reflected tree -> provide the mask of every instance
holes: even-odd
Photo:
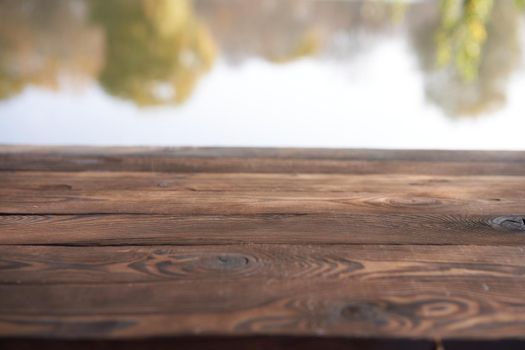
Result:
[[[412,41],[425,74],[425,91],[428,99],[452,115],[473,115],[485,112],[505,102],[505,83],[520,59],[519,15],[515,6],[525,6],[525,0],[441,0],[439,8],[427,1],[409,5],[403,0],[388,2],[367,1],[321,2],[286,0],[271,0],[254,3],[241,0],[45,0],[0,0],[0,99],[18,93],[28,84],[58,88],[65,76],[80,81],[97,78],[108,93],[144,105],[181,103],[190,97],[199,79],[213,66],[216,55],[215,40],[220,44],[225,59],[234,62],[257,56],[279,64],[314,55],[345,60],[373,45],[375,35],[393,31],[393,23],[404,19],[409,25]],[[213,39],[207,26],[213,30]]]
[[[181,103],[190,96],[200,76],[211,68],[217,51],[207,28],[194,16],[191,0],[92,0],[91,5],[92,19],[106,31],[106,64],[99,77],[100,83],[110,94],[132,100],[140,105],[151,105],[169,103]]]
[[[196,9],[208,25],[221,48],[223,57],[228,63],[239,63],[246,59],[255,57],[276,63],[287,63],[308,56],[315,55],[320,49],[323,33],[317,24],[321,21],[315,17],[315,11],[318,6],[315,2],[291,0],[272,0],[256,1],[234,0],[195,0]]]
[[[74,87],[79,87],[97,76],[102,64],[103,38],[99,30],[87,22],[87,9],[84,2],[79,0],[66,1],[60,0],[27,0],[23,1],[15,0],[0,0],[0,98],[6,98],[21,92],[28,84],[57,90],[61,84],[66,83]]]
[[[316,55],[320,50],[321,44],[321,40],[319,34],[316,30],[307,30],[300,35],[295,43],[291,44],[287,51],[288,52],[276,54],[268,54],[266,58],[271,61],[275,63],[285,63],[292,62],[305,57],[312,56]]]
[[[436,55],[437,64],[441,67],[448,65],[452,59],[459,75],[464,81],[472,81],[477,77],[483,49],[487,36],[486,25],[489,17],[492,11],[493,0],[468,0],[464,1],[450,0],[443,0],[441,4],[441,22],[436,37],[437,50]]]
[[[505,100],[505,91],[508,78],[519,62],[521,54],[520,47],[519,13],[516,9],[515,0],[498,0],[493,2],[485,0],[443,0],[439,15],[433,16],[434,20],[421,21],[411,28],[413,46],[417,52],[421,66],[425,74],[425,92],[428,99],[440,107],[449,115],[478,115],[489,111],[502,105]],[[427,39],[436,37],[436,42]]]
[[[255,57],[274,63],[287,63],[308,57],[340,59],[345,61],[373,46],[376,38],[384,36],[386,32],[392,31],[395,25],[402,21],[405,13],[410,6],[405,0],[381,1],[364,0],[354,1],[267,0],[254,1],[238,0],[195,0],[196,10],[208,25],[222,50],[222,57],[230,63],[239,63]]]

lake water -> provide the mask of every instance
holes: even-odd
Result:
[[[525,139],[524,0],[370,1],[284,0],[0,0],[0,144],[111,145],[234,146],[465,149],[525,149]]]

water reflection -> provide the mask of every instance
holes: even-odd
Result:
[[[450,115],[476,115],[499,108],[504,104],[507,81],[520,62],[521,57],[520,42],[520,13],[512,1],[480,1],[482,15],[472,15],[465,9],[448,9],[454,1],[444,0],[443,18],[434,17],[412,28],[413,43],[425,74],[425,91],[430,101],[439,106]],[[436,44],[428,39],[436,32]],[[471,1],[465,2],[465,6],[470,6]],[[455,11],[460,12],[453,15],[448,14]],[[445,23],[450,20],[454,23]]]
[[[89,5],[92,19],[104,29],[106,41],[105,66],[98,78],[101,84],[110,94],[121,97],[131,99],[140,105],[147,105],[173,102],[177,103],[184,102],[190,95],[200,76],[211,68],[216,54],[215,45],[206,26],[196,17],[191,3],[187,0],[92,0]]]
[[[503,108],[506,104],[507,88],[510,78],[523,61],[521,54],[523,9],[525,0],[404,0],[382,1],[360,0],[353,1],[281,0],[68,0],[0,0],[0,99],[13,100],[30,86],[59,92],[73,90],[92,89],[94,83],[116,101],[131,101],[138,107],[186,105],[205,78],[225,65],[234,69],[250,62],[261,61],[287,70],[299,62],[314,62],[327,66],[337,66],[341,75],[350,83],[354,82],[351,71],[358,60],[389,41],[403,40],[407,42],[421,71],[420,77],[427,102],[440,109],[444,115],[455,117],[484,115]],[[253,78],[248,83],[246,90],[263,82]],[[382,57],[383,64],[389,66],[391,57]],[[225,76],[223,84],[228,85],[229,78]],[[370,98],[385,99],[382,94]]]
[[[89,9],[84,2],[76,1],[63,1],[59,0],[37,1],[1,0],[0,5],[0,98],[6,98],[19,94],[27,85],[34,85],[51,89],[58,89],[64,79],[76,86],[81,85],[88,80],[97,77],[104,63],[103,55],[104,39],[103,33],[100,28],[90,24],[87,19]]]

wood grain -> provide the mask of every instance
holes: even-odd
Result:
[[[385,338],[378,339],[373,338],[324,337],[314,336],[301,337],[287,336],[246,336],[232,337],[204,336],[167,337],[148,339],[136,339],[130,340],[116,339],[106,340],[78,339],[73,340],[39,339],[24,338],[0,340],[0,349],[5,350],[22,350],[37,349],[68,350],[72,349],[89,350],[141,350],[145,349],[164,350],[182,349],[187,350],[265,350],[269,349],[280,350],[298,349],[305,350],[400,350],[436,350],[434,341],[417,339]],[[521,349],[521,342],[496,342],[484,341],[482,350],[500,350],[503,344],[505,350]],[[485,347],[490,343],[493,347]],[[480,350],[478,342],[478,347],[473,349]]]
[[[304,247],[280,245],[171,247],[95,247],[83,248],[61,247],[1,247],[0,312],[0,334],[14,336],[27,334],[63,337],[100,337],[113,338],[186,334],[275,335],[305,335],[310,334],[363,337],[375,336],[424,338],[455,337],[497,338],[510,333],[517,334],[525,328],[525,302],[521,293],[525,284],[524,247],[354,246]]]
[[[395,174],[462,175],[525,175],[525,152],[489,151],[380,150],[302,149],[207,148],[103,147],[66,147],[0,146],[0,170],[74,171],[102,170],[107,171],[147,171],[187,173],[196,172],[211,172],[234,173],[239,172],[262,173],[302,173]]]
[[[523,342],[515,339],[511,340],[437,340],[433,341],[421,339],[387,338],[361,338],[308,336],[304,337],[282,336],[219,337],[215,336],[186,336],[182,337],[167,337],[148,339],[140,339],[126,340],[120,339],[102,340],[78,339],[74,340],[40,339],[24,338],[0,340],[0,348],[7,350],[49,349],[58,350],[66,349],[109,350],[121,349],[130,350],[146,349],[165,350],[179,349],[198,350],[243,350],[247,349],[258,350],[265,350],[269,349],[280,350],[298,349],[305,350],[315,350],[319,349],[330,350],[440,350],[523,350]]]
[[[428,349],[525,347],[525,152],[334,150],[307,149],[123,148],[0,146],[0,348],[127,348],[131,347],[209,349],[209,344],[225,348]]]
[[[441,177],[390,175],[341,175],[239,174],[203,174],[187,176],[164,174],[117,172],[96,173],[92,172],[74,173],[0,172],[0,213],[17,214],[89,214],[94,213],[121,214],[224,215],[249,214],[370,214],[425,214],[431,212],[437,214],[476,215],[513,215],[525,213],[525,177]]]
[[[178,216],[156,215],[0,215],[0,245],[98,245],[162,245],[166,244],[189,245],[252,243],[311,244],[402,244],[459,245],[463,244],[480,245],[508,245],[525,244],[525,229],[520,221],[522,217],[515,218],[506,216],[465,216],[426,214],[420,215],[409,214],[363,215],[287,215],[283,214],[210,216],[206,215]]]

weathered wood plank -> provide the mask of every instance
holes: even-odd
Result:
[[[432,339],[439,338],[472,337],[483,339],[506,337],[522,338],[525,333],[525,297],[522,292],[525,285],[524,247],[426,246],[312,246],[245,245],[241,246],[177,247],[97,247],[83,248],[61,247],[1,247],[0,292],[0,336],[28,336],[110,338],[200,334],[209,335],[312,335],[359,337],[403,337]]]
[[[269,279],[295,280],[320,279],[334,280],[355,279],[357,283],[372,280],[424,277],[428,280],[433,279],[442,280],[455,277],[476,278],[488,283],[493,279],[525,279],[525,246],[493,246],[489,247],[464,245],[447,247],[439,246],[403,245],[390,246],[384,245],[311,245],[303,246],[276,244],[248,244],[244,245],[162,246],[82,247],[42,246],[0,246],[0,285],[103,284],[173,281]],[[474,287],[480,291],[481,284]]]
[[[448,215],[486,215],[503,216],[520,215],[525,212],[525,197],[517,198],[473,199],[446,196],[436,193],[428,193],[413,195],[404,193],[388,194],[346,193],[325,193],[255,192],[233,193],[194,192],[128,191],[114,191],[110,190],[97,192],[79,191],[64,193],[58,192],[18,191],[5,190],[0,193],[0,213],[5,214],[140,214],[187,215],[246,215],[269,214],[297,215],[304,214],[331,214],[335,215],[348,214],[425,214],[430,213]]]
[[[141,350],[145,349],[166,350],[180,349],[195,350],[243,350],[248,349],[263,350],[267,349],[282,350],[296,349],[307,350],[411,350],[515,350],[523,350],[525,341],[517,339],[507,340],[487,340],[477,341],[472,339],[435,341],[420,339],[386,338],[359,338],[308,336],[303,337],[285,336],[218,337],[214,336],[190,336],[188,337],[167,337],[148,339],[134,339],[130,340],[120,339],[103,340],[77,339],[49,339],[21,338],[0,339],[0,348],[4,350],[37,349],[68,350],[72,349],[87,350]]]
[[[391,174],[397,173],[444,175],[525,175],[525,152],[483,151],[383,150],[299,149],[227,148],[180,148],[66,147],[0,146],[0,170],[82,171],[90,170],[121,171],[198,172],[247,172],[270,173],[352,173],[360,174],[377,173]]]
[[[276,339],[314,339],[318,347],[337,346],[361,339],[381,340],[383,347],[393,339],[420,339],[404,345],[427,348],[442,338],[447,350],[460,344],[456,339],[515,339],[519,347],[525,343],[525,152],[484,152],[272,149],[50,148],[0,146],[0,338],[14,337],[11,343],[0,340],[0,347],[45,337],[62,343],[67,338],[126,340],[144,337],[186,337],[190,336],[271,339],[271,346],[280,346]],[[234,346],[254,345],[241,340]]]
[[[187,176],[180,175],[119,172],[50,173],[48,177],[44,172],[1,172],[0,177],[0,213],[17,214],[76,214],[105,213],[193,215],[280,214],[385,214],[391,213],[406,214],[511,215],[525,213],[525,177],[492,176],[488,177],[443,177],[388,175],[317,175],[261,174],[203,174]]]
[[[391,350],[436,350],[434,341],[418,339],[382,338],[380,339],[372,338],[321,337],[311,336],[300,337],[288,336],[256,336],[246,337],[190,336],[188,337],[168,337],[149,339],[135,339],[129,340],[121,339],[103,340],[77,339],[73,340],[69,339],[44,339],[24,338],[0,340],[0,349],[5,350],[17,350],[34,349],[45,350],[49,349],[56,350],[69,350],[73,349],[86,350],[142,350],[146,349],[165,350],[183,349],[188,350],[265,350],[269,349],[280,350],[300,349],[305,350]],[[510,342],[485,342],[482,350],[499,350],[503,349],[507,350],[522,349],[523,343],[518,341]],[[487,343],[493,347],[486,347]],[[480,350],[479,346],[474,350]]]
[[[148,191],[237,192],[272,192],[339,193],[343,192],[358,193],[387,193],[406,192],[413,194],[428,192],[456,193],[470,196],[479,194],[481,198],[501,194],[516,197],[525,195],[525,176],[441,176],[397,174],[365,175],[335,174],[225,173],[196,173],[178,174],[151,172],[64,172],[19,172],[5,171],[0,174],[0,190],[37,190],[43,192],[62,191],[67,194],[70,190],[87,191],[114,190]]]
[[[355,149],[319,148],[261,148],[239,147],[166,147],[144,146],[135,147],[125,146],[66,146],[0,145],[0,154],[49,156],[53,155],[62,156],[88,155],[93,156],[119,156],[124,157],[129,156],[144,157],[159,156],[185,158],[192,157],[206,158],[210,157],[217,158],[229,157],[248,158],[291,158],[304,159],[381,160],[414,160],[437,161],[456,161],[460,162],[469,161],[496,161],[525,162],[525,152],[521,151],[434,150],[380,149]]]
[[[523,225],[519,223],[520,217],[466,216],[429,214],[415,215],[392,214],[350,215],[285,215],[281,214],[212,216],[206,215],[182,216],[150,215],[97,215],[0,215],[0,245],[32,244],[43,245],[156,245],[168,244],[187,245],[253,243],[324,244],[379,244],[502,245],[525,244],[525,233]]]

